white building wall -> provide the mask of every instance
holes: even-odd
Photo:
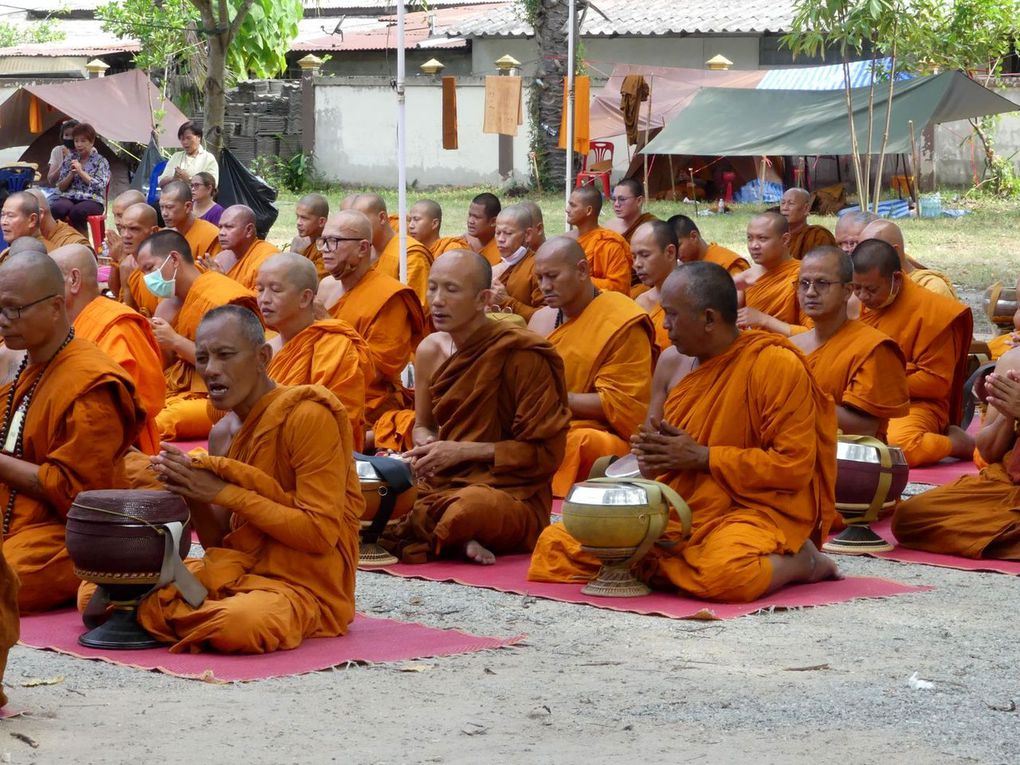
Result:
[[[380,78],[320,78],[315,83],[315,147],[314,165],[317,174],[327,181],[393,187],[397,181],[396,148],[396,97],[387,80]],[[410,186],[498,184],[501,180],[498,170],[498,135],[482,133],[484,109],[484,80],[480,78],[458,78],[457,94],[459,150],[442,149],[442,96],[440,84],[430,79],[414,78],[406,86],[407,142],[407,178]],[[514,142],[514,171],[519,179],[530,177],[529,154],[530,146],[525,94],[524,121]]]
[[[935,126],[935,170],[938,186],[971,186],[975,181],[975,172],[979,181],[984,170],[984,152],[980,142],[973,133],[971,125],[966,120]],[[1000,115],[995,129],[993,144],[997,154],[1004,157],[1012,157],[1014,166],[1020,174],[1020,111]],[[995,89],[998,94],[1020,105],[1020,88]]]

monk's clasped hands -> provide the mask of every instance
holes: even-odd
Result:
[[[432,441],[432,442],[417,446],[402,454],[403,458],[408,461],[416,478],[429,478],[436,474],[456,465],[471,459],[469,444],[452,441]]]
[[[638,433],[631,438],[632,452],[637,458],[642,474],[646,476],[654,476],[674,470],[688,470],[707,471],[709,464],[709,449],[696,442],[683,430],[675,427],[664,421],[652,420],[650,425],[643,424],[639,428]]]
[[[1016,419],[1020,419],[1020,372],[1011,369],[1002,374],[992,373],[987,376],[984,383],[988,403],[1006,416]]]
[[[190,457],[172,444],[162,443],[160,454],[150,458],[158,480],[169,490],[183,497],[205,503],[211,503],[216,496],[227,484],[210,471],[195,467]]]

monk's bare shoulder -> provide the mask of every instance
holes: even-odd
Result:
[[[801,350],[805,354],[810,354],[820,346],[817,337],[816,331],[813,329],[807,332],[794,335],[789,338],[792,344]]]
[[[994,370],[995,374],[1004,374],[1010,370],[1020,372],[1020,347],[1014,347],[1003,354],[997,361]]]
[[[696,358],[682,354],[674,347],[670,346],[663,351],[656,364],[653,375],[653,387],[667,391],[671,389],[685,376],[693,370]]]
[[[301,253],[310,246],[311,242],[310,237],[294,236],[289,246],[291,252]]]
[[[532,316],[528,324],[528,329],[544,337],[548,337],[555,328],[557,310],[550,307],[544,306],[536,311]]]
[[[433,332],[424,338],[418,346],[415,352],[415,364],[416,376],[419,381],[428,376],[454,353],[453,339],[447,332]]]
[[[650,290],[640,294],[636,297],[634,299],[637,304],[646,311],[650,312],[656,308],[659,304],[659,297],[656,291]]]
[[[154,312],[153,318],[160,318],[170,323],[175,320],[182,306],[182,302],[179,297],[174,296],[160,301],[157,306]]]
[[[331,308],[342,296],[344,291],[342,284],[331,275],[326,275],[320,282],[317,293],[316,301],[320,303],[327,309]]]
[[[765,273],[765,269],[761,266],[754,263],[751,267],[733,277],[734,283],[738,291],[743,290],[756,283],[759,278]]]
[[[620,218],[614,216],[607,221],[604,226],[606,228],[622,235],[628,228],[627,224]]]

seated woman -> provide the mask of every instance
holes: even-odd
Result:
[[[71,130],[75,148],[63,161],[56,184],[59,194],[50,200],[51,213],[56,220],[66,220],[79,232],[86,234],[87,218],[92,215],[102,215],[105,210],[105,199],[110,176],[110,166],[108,160],[95,149],[96,131],[89,123],[80,123]]]
[[[211,174],[203,171],[193,174],[190,184],[193,204],[192,211],[199,218],[218,226],[224,208],[214,201],[217,191],[217,181]]]
[[[54,147],[51,152],[47,174],[47,186],[55,187],[60,176],[60,170],[65,158],[72,154],[74,149],[74,142],[71,130],[79,124],[78,120],[70,119],[64,122],[61,127],[61,143]]]
[[[174,153],[168,161],[158,180],[158,184],[161,189],[174,179],[189,183],[194,175],[200,172],[207,172],[218,184],[218,163],[214,155],[203,148],[202,144],[203,130],[192,121],[187,121],[178,128],[178,138],[184,150]]]

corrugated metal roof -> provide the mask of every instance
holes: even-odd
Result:
[[[768,71],[756,87],[759,89],[782,90],[839,90],[845,88],[843,65],[837,64],[820,66],[773,69]],[[872,80],[872,61],[859,61],[849,63],[850,88],[868,87]],[[887,79],[886,74],[890,60],[886,58],[877,60],[876,80]],[[896,75],[897,80],[912,79],[912,74],[900,71]]]
[[[396,0],[304,0],[304,6],[307,12],[317,8],[347,10],[351,11],[363,9],[371,9],[384,13],[396,13]],[[428,0],[427,5],[430,9],[461,6],[490,4],[493,0]],[[407,2],[408,10],[420,10],[419,4]],[[92,0],[79,0],[86,3]]]
[[[715,0],[692,0],[682,3],[672,0],[596,0],[584,15],[580,29],[582,37],[619,36],[655,36],[689,34],[738,34],[788,31],[794,12],[794,0],[730,0],[725,3]],[[481,14],[447,30],[447,34],[468,37],[528,37],[533,35],[533,30],[518,8],[511,5],[493,13]]]
[[[14,56],[0,56],[0,76],[7,77],[20,77],[40,75],[52,76],[56,75],[65,76],[84,76],[85,71],[84,67],[89,58],[85,56],[52,57]]]

